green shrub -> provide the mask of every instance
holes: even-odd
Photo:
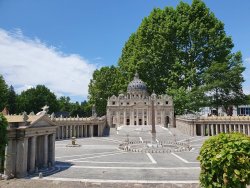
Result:
[[[198,156],[198,160],[200,160],[201,169],[200,176],[200,182],[202,187],[211,188],[221,187],[224,188],[245,188],[250,182],[250,137],[247,136],[240,133],[236,133],[224,134],[225,133],[211,137],[205,141],[200,151],[200,155]]]
[[[5,147],[7,143],[8,139],[7,138],[7,129],[8,123],[6,119],[3,115],[3,114],[0,113],[0,172],[3,171],[3,167],[5,152]]]

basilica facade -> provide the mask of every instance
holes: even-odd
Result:
[[[127,94],[119,94],[119,96],[113,96],[108,99],[107,106],[107,122],[110,127],[117,127],[127,125],[152,125],[152,117],[156,117],[154,121],[156,125],[159,125],[165,127],[174,127],[174,109],[172,97],[167,95],[161,95],[157,96],[154,92],[150,95],[148,94],[146,85],[143,81],[139,79],[139,75],[136,73],[133,80],[129,84],[127,88]]]

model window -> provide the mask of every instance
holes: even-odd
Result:
[[[114,102],[113,100],[112,105],[115,105],[115,101]]]
[[[166,101],[166,104],[168,104],[168,101]]]

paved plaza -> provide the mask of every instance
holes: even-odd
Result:
[[[190,137],[181,133],[177,130],[173,128],[156,127],[157,134],[156,137],[156,141],[160,142],[164,140],[183,142],[190,144],[192,148],[190,151],[169,153],[152,153],[130,152],[124,151],[119,149],[119,144],[123,143],[126,140],[138,142],[139,141],[147,141],[151,140],[150,126],[124,126],[117,129],[111,127],[110,136],[104,137],[94,137],[77,139],[77,143],[81,145],[80,147],[66,147],[66,145],[70,143],[70,140],[56,141],[56,165],[55,169],[48,173],[44,178],[50,180],[79,181],[106,182],[136,182],[141,183],[145,182],[152,183],[198,183],[198,179],[200,170],[199,163],[196,159],[198,155],[201,146],[206,137]]]

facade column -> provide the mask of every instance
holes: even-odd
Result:
[[[236,132],[236,124],[232,125],[234,126],[234,132]]]
[[[149,125],[149,111],[147,107],[147,125]]]
[[[48,166],[48,135],[44,135],[44,146],[43,161],[43,166],[46,167]]]
[[[135,114],[134,113],[134,109],[132,109],[132,114],[131,125],[134,125],[134,118]]]
[[[139,112],[138,114],[139,110],[137,108],[136,111],[136,124],[139,125]]]
[[[34,135],[31,139],[31,147],[30,145],[31,150],[30,155],[30,159],[29,164],[30,162],[30,167],[29,172],[32,173],[35,171],[35,166],[36,152],[36,143],[37,137],[35,136]]]
[[[5,149],[5,158],[4,169],[4,173],[7,177],[12,178],[15,173],[15,168],[13,158],[14,158],[13,153],[13,141],[14,140],[10,139],[8,140],[8,144]]]
[[[232,130],[232,126],[233,125],[229,124],[229,131],[231,134]]]
[[[124,116],[123,121],[123,125],[126,125],[126,109],[124,109]]]
[[[22,138],[19,140],[17,140],[17,146],[16,163],[16,177],[19,178],[25,177],[27,173],[27,161],[28,145],[28,138]]]

